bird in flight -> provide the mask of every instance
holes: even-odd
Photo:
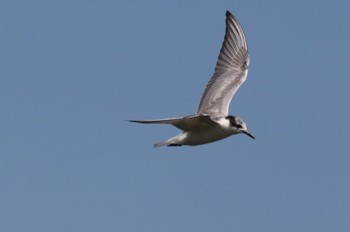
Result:
[[[208,143],[223,139],[232,135],[241,133],[245,134],[254,139],[256,138],[247,130],[246,123],[240,118],[236,116],[228,115],[229,105],[233,96],[246,79],[248,73],[249,59],[248,47],[244,33],[239,23],[235,17],[231,12],[226,11],[226,27],[224,40],[219,54],[214,73],[207,85],[201,97],[197,111],[195,115],[181,117],[152,120],[127,120],[131,122],[149,124],[170,124],[182,130],[180,134],[161,142],[154,144],[154,147],[168,146],[199,145]]]

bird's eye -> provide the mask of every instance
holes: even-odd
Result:
[[[242,125],[238,125],[240,124],[236,125],[236,126],[238,129],[242,129]]]

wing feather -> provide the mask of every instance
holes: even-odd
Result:
[[[206,115],[190,115],[190,116],[174,118],[159,119],[151,120],[128,120],[129,122],[133,122],[147,124],[169,124],[174,126],[184,131],[188,131],[189,130],[194,128],[192,127],[197,127],[211,125],[216,124],[216,122],[212,120],[210,116]]]
[[[241,85],[245,80],[247,76],[249,63],[249,56],[247,42],[242,28],[236,18],[228,11],[226,13],[226,26],[225,37],[220,52],[214,73],[207,85],[204,91],[199,104],[197,112],[199,114],[207,114],[228,115],[229,105],[233,96]]]

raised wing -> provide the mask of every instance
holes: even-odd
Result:
[[[198,114],[221,115],[228,115],[229,105],[233,96],[241,85],[245,80],[248,72],[249,60],[248,47],[244,33],[236,18],[228,11],[226,13],[226,28],[224,41],[219,55],[214,74],[208,83],[201,98],[197,112]]]

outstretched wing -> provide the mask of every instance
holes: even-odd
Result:
[[[198,127],[204,125],[208,125],[215,124],[217,123],[212,120],[211,120],[210,116],[206,115],[193,115],[189,116],[176,118],[158,119],[154,120],[128,120],[129,122],[133,122],[147,124],[169,124],[174,126],[184,131],[188,131],[194,127]]]
[[[244,33],[236,18],[228,11],[226,13],[226,29],[224,41],[219,55],[214,74],[208,83],[201,98],[197,113],[200,114],[209,114],[228,115],[229,105],[233,96],[241,85],[245,80],[248,72],[249,60],[248,47]]]

